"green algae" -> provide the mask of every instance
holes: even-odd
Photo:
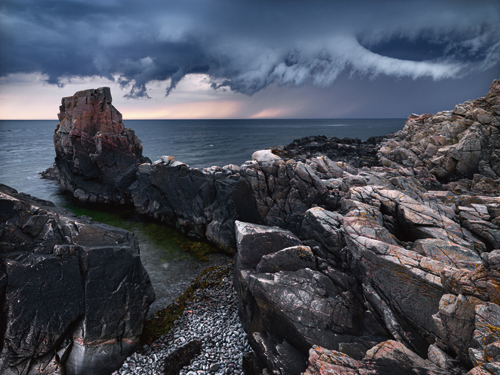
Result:
[[[156,220],[151,219],[138,215],[132,207],[115,206],[107,205],[106,206],[86,203],[85,205],[76,203],[73,205],[68,205],[65,207],[78,216],[84,215],[91,217],[94,221],[122,228],[133,232],[139,240],[139,244],[146,244],[155,248],[157,252],[161,253],[161,260],[165,261],[177,259],[188,256],[198,260],[207,261],[209,254],[221,252],[219,249],[205,241],[186,236],[173,227],[167,225]]]

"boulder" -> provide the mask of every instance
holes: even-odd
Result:
[[[239,311],[242,322],[249,335],[258,357],[256,361],[261,367],[283,374],[298,374],[305,369],[305,359],[309,348],[316,343],[332,349],[338,349],[340,344],[361,343],[368,347],[383,340],[370,328],[378,322],[368,315],[359,300],[362,294],[354,295],[352,281],[348,276],[331,269],[324,272],[317,271],[315,256],[308,246],[300,246],[300,240],[291,233],[277,227],[269,227],[236,221],[238,251],[235,264],[235,286],[240,299]],[[285,359],[290,351],[299,353],[294,357],[303,359],[291,368],[282,367]],[[286,354],[275,355],[281,351]]]
[[[49,374],[58,373],[71,375],[90,374],[95,375],[108,374],[120,367],[122,362],[138,345],[143,323],[154,297],[154,292],[147,274],[141,263],[137,241],[133,234],[127,231],[73,216],[56,208],[53,204],[20,194],[4,185],[0,185],[0,291],[2,331],[1,329],[0,373],[5,374]]]
[[[303,268],[308,268],[316,271],[316,260],[314,254],[308,246],[297,246],[289,247],[271,254],[263,255],[256,267],[256,273],[271,273],[281,271],[296,271]]]
[[[275,155],[269,150],[259,150],[261,151],[257,151],[252,154],[252,160],[263,163],[269,162],[271,163],[278,160],[282,160],[279,156]]]
[[[238,268],[242,270],[249,269],[255,269],[261,261],[263,256],[275,253],[280,250],[294,246],[298,246],[302,243],[296,236],[289,232],[278,227],[272,227],[236,221],[236,230],[237,246],[238,250],[237,257]]]

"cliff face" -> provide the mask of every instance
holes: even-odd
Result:
[[[384,166],[391,166],[395,163],[407,167],[425,167],[440,180],[444,181],[460,178],[471,178],[478,173],[489,178],[496,179],[500,178],[500,80],[495,80],[491,86],[489,91],[484,97],[458,105],[451,111],[440,112],[434,115],[410,115],[403,130],[396,133],[394,137],[384,142],[379,151],[380,160]]]
[[[54,136],[54,142],[56,153],[56,163],[59,173],[59,181],[64,188],[70,191],[81,200],[92,201],[124,203],[130,201],[126,189],[135,181],[137,166],[146,160],[142,155],[142,144],[133,130],[124,127],[122,116],[111,103],[112,99],[109,87],[81,91],[70,97],[63,98],[60,108],[59,121]]]

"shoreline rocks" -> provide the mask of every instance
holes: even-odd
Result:
[[[5,374],[31,374],[106,375],[121,365],[122,361],[137,348],[143,322],[154,299],[154,292],[147,274],[141,263],[137,241],[132,233],[103,224],[93,223],[91,219],[79,218],[55,207],[51,202],[44,201],[22,194],[4,185],[0,185],[0,319],[2,326],[0,333],[0,373]]]
[[[445,111],[432,115],[427,114],[419,115],[412,114],[408,119],[403,130],[399,131],[392,137],[382,143],[378,154],[382,165],[390,167],[395,163],[407,167],[425,167],[441,181],[448,181],[459,178],[465,178],[472,179],[477,173],[494,180],[500,178],[500,80],[495,80],[492,84],[489,91],[484,97],[457,105],[452,111]]]
[[[434,115],[410,116],[403,130],[386,138],[363,142],[310,137],[282,146],[256,152],[252,160],[242,165],[194,169],[170,156],[153,163],[138,164],[135,179],[125,191],[140,213],[148,214],[195,236],[204,236],[225,250],[236,251],[234,284],[239,298],[239,314],[254,351],[246,360],[248,371],[267,374],[314,374],[335,371],[348,374],[421,373],[493,374],[500,366],[500,337],[495,332],[500,331],[500,263],[498,255],[500,243],[500,182],[499,173],[500,80],[496,80],[485,97],[456,107],[454,111]],[[347,163],[351,157],[356,165]]]
[[[295,140],[289,144],[284,146],[274,146],[269,149],[271,151],[285,160],[291,159],[304,162],[308,159],[312,159],[316,157],[325,156],[332,160],[340,162],[345,162],[355,168],[381,166],[377,154],[380,144],[386,136],[379,136],[369,137],[365,142],[358,139],[330,137],[319,135],[317,136],[310,136]]]

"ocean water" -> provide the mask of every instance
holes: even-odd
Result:
[[[153,162],[164,155],[174,156],[179,160],[197,168],[233,164],[240,165],[250,159],[254,151],[277,145],[285,145],[296,139],[313,135],[319,135],[358,138],[365,140],[370,136],[385,135],[403,128],[406,119],[315,119],[311,120],[296,119],[262,120],[129,120],[125,121],[125,125],[135,130],[138,137],[143,141],[144,155],[150,157]]]
[[[125,126],[132,128],[143,143],[143,154],[154,161],[164,155],[173,156],[193,167],[199,168],[232,164],[240,165],[251,158],[252,153],[257,150],[276,145],[285,145],[298,138],[313,135],[359,138],[365,140],[371,136],[388,134],[403,128],[406,119],[321,119],[305,120],[301,119],[289,120],[125,120]],[[57,121],[43,120],[39,121],[25,120],[1,120],[0,125],[0,182],[42,199],[50,200],[60,207],[70,203],[54,181],[40,179],[39,173],[52,165],[55,157],[53,142],[53,135]]]
[[[174,229],[137,216],[132,210],[119,207],[107,207],[78,203],[67,193],[61,190],[57,182],[41,179],[39,173],[53,165],[55,156],[53,136],[57,121],[16,121],[2,120],[0,124],[0,182],[28,194],[54,202],[57,206],[66,208],[78,215],[87,215],[98,221],[133,231],[138,238],[143,263],[149,274],[157,295],[157,300],[150,310],[155,311],[166,306],[185,289],[203,267],[228,260],[209,244],[185,237]],[[231,164],[242,165],[257,150],[276,145],[284,145],[304,136],[317,135],[358,138],[365,140],[371,136],[388,134],[403,128],[405,119],[380,119],[336,120],[125,120],[125,126],[132,128],[143,143],[143,154],[154,161],[165,155],[174,156],[181,161],[198,168]]]

